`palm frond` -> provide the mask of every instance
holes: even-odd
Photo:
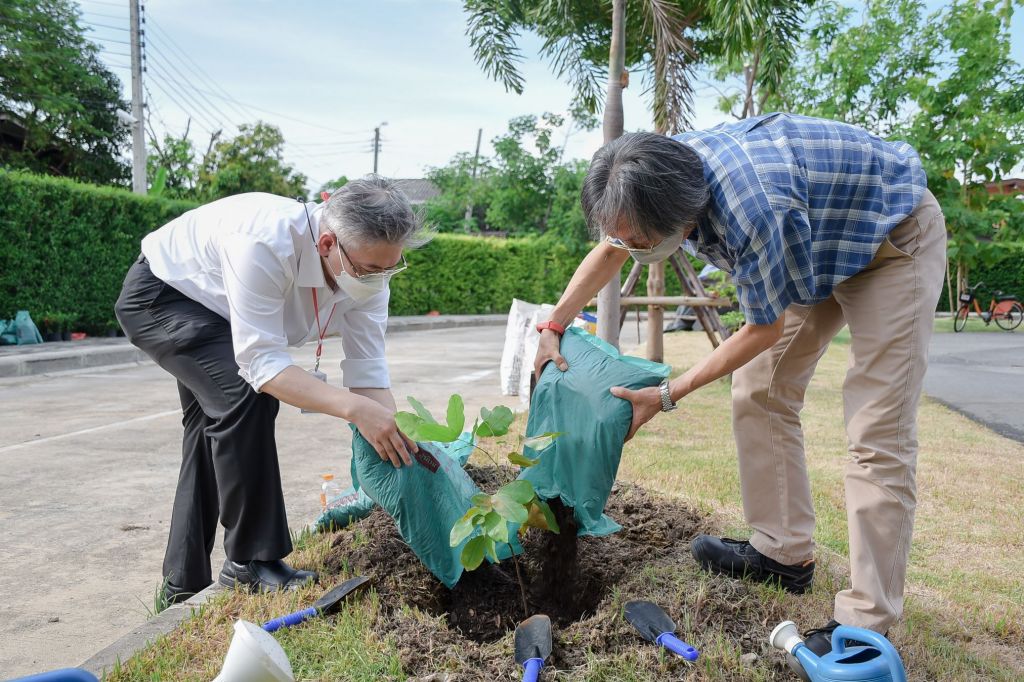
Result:
[[[522,94],[524,81],[517,65],[523,61],[523,56],[515,41],[519,38],[518,8],[517,3],[509,3],[498,0],[466,0],[463,5],[467,15],[466,34],[470,41],[476,61],[487,75],[502,83],[506,90]]]
[[[774,7],[766,8],[760,21],[761,28],[755,49],[759,56],[758,86],[762,99],[778,92],[785,76],[795,58],[797,45],[801,37],[804,20],[804,2],[791,0],[787,2],[773,3]]]
[[[692,18],[684,15],[678,4],[669,0],[646,0],[643,4],[645,27],[652,39],[654,50],[651,59],[653,69],[652,104],[655,126],[660,131],[675,133],[690,126],[693,114],[693,70],[696,60],[696,55],[686,33],[692,22]]]
[[[591,114],[600,111],[603,93],[602,86],[602,79],[607,72],[583,57],[584,43],[577,34],[569,33],[561,36],[551,36],[546,39],[540,50],[541,55],[550,60],[552,69],[559,78],[568,77],[573,90],[573,103],[578,105]]]

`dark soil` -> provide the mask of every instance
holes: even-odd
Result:
[[[383,636],[395,638],[407,673],[424,677],[440,670],[469,669],[451,680],[508,679],[511,656],[509,644],[490,645],[506,637],[526,616],[542,612],[550,617],[555,628],[555,649],[548,663],[565,670],[587,665],[588,652],[613,654],[643,645],[636,634],[620,616],[621,604],[631,598],[649,599],[662,605],[678,622],[684,596],[672,577],[684,563],[695,574],[697,569],[689,553],[689,542],[697,533],[710,531],[705,518],[687,506],[654,495],[635,485],[617,482],[604,511],[624,529],[607,537],[575,537],[576,528],[571,511],[556,501],[551,504],[563,532],[555,534],[531,529],[523,540],[524,552],[518,559],[530,612],[525,615],[513,560],[465,573],[456,588],[448,590],[426,570],[400,537],[393,521],[380,509],[335,536],[327,567],[371,576],[382,607],[375,629]],[[751,621],[764,619],[731,593],[747,587],[734,581],[707,581],[708,591],[723,590],[731,595],[706,595],[718,615],[722,607],[737,612],[727,628],[741,646],[748,638],[752,650],[764,650],[751,633]],[[513,477],[510,469],[466,468],[483,490],[492,490]],[[691,619],[710,616],[698,609],[687,608]],[[433,618],[416,617],[406,606],[431,614]],[[758,623],[760,642],[765,641],[764,624]]]

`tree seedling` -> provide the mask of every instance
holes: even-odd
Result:
[[[538,497],[532,483],[525,480],[515,480],[501,486],[493,493],[480,492],[471,498],[472,505],[450,531],[450,546],[456,547],[468,538],[459,559],[466,570],[476,570],[487,556],[497,563],[497,543],[510,545],[509,524],[517,525],[520,537],[531,527],[558,533],[560,529],[549,505]],[[412,397],[407,398],[416,413],[398,412],[395,421],[404,434],[415,441],[431,441],[450,443],[459,439],[465,425],[464,402],[460,394],[450,396],[447,411],[447,424],[440,424],[420,402]],[[492,409],[483,408],[470,433],[479,437],[500,437],[507,434],[515,415],[508,407],[498,406]],[[561,433],[546,433],[523,439],[521,445],[539,453],[551,445]],[[525,468],[537,464],[540,459],[527,457],[522,450],[507,453],[509,463]],[[518,560],[512,551],[525,612],[528,611]],[[478,445],[473,446],[489,457],[498,466],[492,455]]]

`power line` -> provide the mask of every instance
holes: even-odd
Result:
[[[197,127],[203,130],[209,135],[213,135],[213,131],[202,122],[199,117],[189,111],[189,109],[179,103],[175,98],[158,80],[150,79],[157,88],[177,107],[194,121]]]
[[[174,41],[161,27],[151,20],[150,24],[151,28],[165,40],[168,47],[183,58],[181,62],[182,66],[226,95],[229,94],[209,76],[196,61]],[[229,105],[244,118],[248,118],[251,115],[241,109],[233,103],[229,101]]]
[[[216,105],[203,95],[201,91],[189,82],[189,77],[176,67],[173,59],[168,57],[155,45],[151,44],[154,56],[159,56],[159,60],[154,60],[154,64],[162,64],[165,68],[169,65],[170,69],[179,77],[184,81],[185,85],[197,94],[197,98],[203,102],[214,112],[222,118],[230,122],[233,117],[225,113]]]
[[[178,95],[188,103],[188,108],[180,105],[177,101],[172,99],[181,109],[187,113],[192,109],[192,115],[198,120],[203,120],[212,128],[225,128],[224,124],[216,120],[216,116],[211,114],[189,94],[184,86],[175,79],[168,76],[154,63],[154,72],[163,79],[177,86]],[[166,89],[161,85],[159,79],[153,79],[155,84],[163,91],[170,96]]]
[[[92,22],[84,21],[82,23],[86,24],[88,29],[93,30],[96,28],[104,28],[122,31],[125,32],[131,32],[128,28]]]
[[[124,45],[131,45],[130,41],[119,40],[100,36],[92,36],[88,39],[91,41],[98,41],[114,43]]]
[[[349,131],[341,130],[270,110],[240,101],[234,97],[207,75],[203,78],[211,84],[219,93],[200,89],[193,86],[198,92],[250,109],[309,126],[324,129],[343,136],[369,136],[370,130]],[[151,19],[147,22],[149,27],[162,37],[170,45],[174,47],[188,61],[195,65],[196,69],[206,74],[198,64],[183,50],[172,39],[160,26]]]
[[[85,1],[97,5],[109,6],[114,7],[122,8],[125,6],[121,3],[101,0],[84,0]],[[80,5],[83,0],[79,0]]]
[[[101,54],[108,55],[131,58],[130,54],[118,52],[114,52],[109,50],[100,50]]]
[[[80,6],[78,7],[82,10],[82,14],[87,14],[91,16],[96,16],[104,18],[115,19],[119,19],[126,20],[127,17],[120,15],[105,14],[84,9]]]
[[[225,124],[224,119],[230,121],[231,117],[226,115],[206,98],[202,96],[196,88],[187,82],[187,78],[173,66],[169,67],[185,82],[168,74],[166,65],[162,59],[150,59],[150,65],[160,77],[174,84],[182,90],[182,96],[186,96],[186,90],[190,91],[188,95],[189,99],[198,103],[198,107],[222,128],[231,127],[238,127],[231,124]],[[154,53],[159,53],[154,47]]]

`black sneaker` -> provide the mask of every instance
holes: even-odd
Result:
[[[811,587],[814,571],[814,559],[795,565],[785,565],[771,559],[754,549],[750,542],[704,535],[699,535],[691,542],[691,551],[695,559],[704,569],[737,578],[745,577],[766,583],[777,582],[790,593],[801,594]]]
[[[229,588],[238,586],[253,592],[268,592],[297,589],[318,580],[316,572],[294,569],[281,560],[269,561],[252,561],[240,563],[226,559],[218,580],[220,584]]]
[[[832,636],[835,629],[842,625],[832,618],[825,626],[808,630],[803,633],[804,643],[814,654],[820,657],[832,651]],[[807,682],[811,679],[804,670],[798,660],[787,652],[786,657],[788,668]],[[844,647],[861,646],[868,644],[857,640],[846,639],[844,643]],[[888,636],[888,631],[883,636]]]

